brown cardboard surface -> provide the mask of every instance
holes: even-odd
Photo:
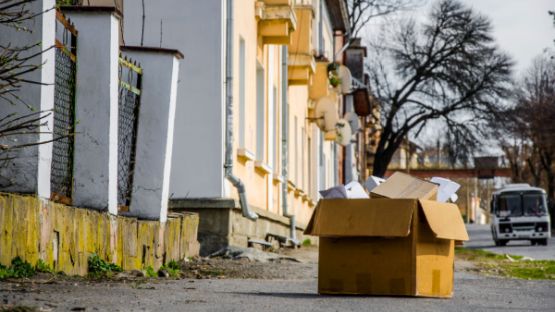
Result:
[[[451,297],[453,293],[454,264],[454,247],[453,240],[438,239],[427,223],[423,212],[419,212],[416,221],[419,225],[415,235],[417,235],[416,242],[416,291],[418,296],[437,297]]]
[[[416,295],[416,285],[414,279],[416,267],[415,260],[412,255],[414,246],[409,238],[348,237],[350,238],[320,238],[319,245],[318,290],[320,294],[349,294],[372,295]]]
[[[469,238],[462,217],[458,208],[455,204],[445,203],[439,203],[435,201],[425,200],[420,200],[420,205],[424,213],[426,219],[431,229],[435,234],[437,238],[449,239],[461,241],[467,241]]]
[[[410,234],[410,228],[413,212],[417,206],[417,201],[409,199],[392,200],[388,199],[325,199],[320,200],[304,234],[325,237],[347,237],[360,236],[404,237]]]
[[[386,198],[397,199],[401,198],[424,199],[430,199],[435,200],[437,195],[438,185],[428,181],[417,178],[401,172],[396,172],[386,180],[371,191],[371,198]]]
[[[318,292],[324,294],[404,295],[447,298],[452,296],[454,271],[454,240],[467,240],[468,236],[456,205],[424,200],[407,199],[331,199],[320,201],[306,231],[307,234],[320,236],[318,279]]]

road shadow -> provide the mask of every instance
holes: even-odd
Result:
[[[316,293],[303,293],[283,292],[225,292],[228,293],[239,295],[244,295],[264,297],[282,298],[287,299],[312,299],[316,298],[323,297],[323,296]]]
[[[346,299],[361,298],[396,298],[419,299],[423,299],[415,296],[398,296],[376,295],[367,295],[345,294],[338,294],[330,295],[326,294],[310,293],[304,293],[282,292],[225,292],[229,294],[245,295],[261,297],[268,297],[286,299],[303,299],[342,298]],[[440,300],[445,299],[443,298],[424,297],[425,299]]]

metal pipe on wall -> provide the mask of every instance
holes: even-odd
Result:
[[[225,82],[226,106],[225,111],[226,115],[225,128],[225,158],[224,167],[225,177],[237,190],[239,196],[239,200],[243,216],[254,221],[258,218],[257,214],[250,210],[247,199],[245,185],[240,179],[233,174],[233,83],[233,0],[226,0],[226,52],[225,67],[226,75]]]
[[[288,203],[288,185],[287,187],[288,179],[288,120],[288,102],[287,98],[288,80],[287,72],[288,68],[287,62],[288,52],[288,47],[284,45],[282,48],[282,68],[281,72],[282,84],[282,137],[282,176],[283,180],[282,187],[282,194],[283,216],[290,218],[290,234],[289,241],[295,246],[300,245],[296,237],[296,221],[294,213],[290,213]]]

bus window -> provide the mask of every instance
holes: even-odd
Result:
[[[546,208],[545,199],[542,194],[530,194],[523,194],[523,205],[524,215],[529,216],[541,216],[546,214]]]
[[[501,194],[499,198],[497,210],[497,214],[501,217],[514,216],[522,216],[521,198],[520,194]]]

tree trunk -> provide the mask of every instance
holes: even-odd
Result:
[[[388,166],[391,161],[392,157],[399,147],[402,140],[395,143],[390,143],[391,145],[384,150],[378,150],[375,155],[372,175],[379,177],[384,177],[387,170]]]
[[[541,182],[541,168],[539,168],[539,166],[534,165],[533,161],[531,158],[527,158],[527,163],[534,181],[534,186],[540,186]]]

